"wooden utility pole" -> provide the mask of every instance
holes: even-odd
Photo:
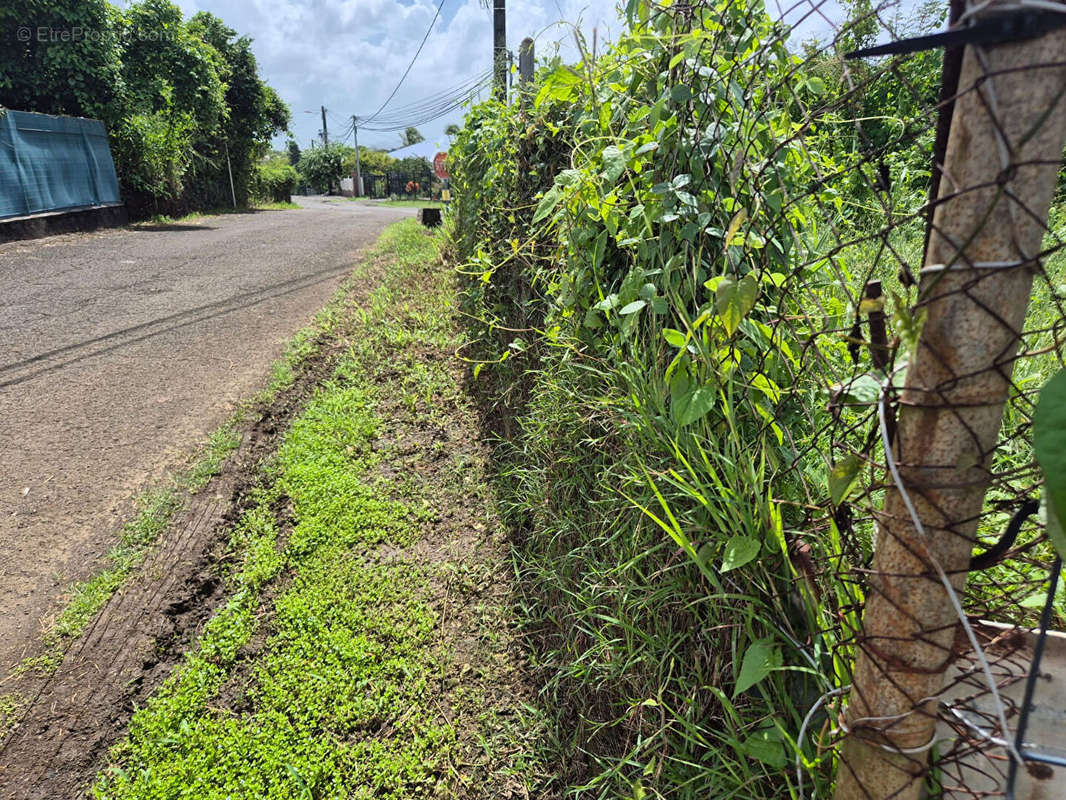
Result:
[[[328,130],[326,114],[326,108],[322,105],[321,110],[323,129],[323,139],[324,145],[328,147],[329,143],[328,134]]]
[[[355,179],[354,194],[357,198],[362,196],[361,174],[360,161],[360,155],[358,141],[358,129],[357,125],[358,119],[354,114],[352,117],[355,154]]]
[[[1059,29],[1034,39],[988,46],[966,46],[929,245],[919,287],[919,304],[927,313],[918,344],[907,369],[894,442],[886,455],[898,469],[888,481],[883,510],[877,515],[877,535],[858,652],[845,718],[848,730],[837,773],[836,800],[916,800],[922,795],[947,671],[952,664],[959,619],[940,575],[947,576],[957,593],[964,588],[976,530],[983,508],[1013,369],[1066,138],[1066,30]],[[998,2],[982,13],[996,14]],[[1013,739],[1008,730],[995,735]]]
[[[506,19],[505,0],[494,0],[493,29],[494,27],[493,45],[494,83],[494,92],[496,99],[502,102],[507,102],[507,74],[508,68],[506,38]]]

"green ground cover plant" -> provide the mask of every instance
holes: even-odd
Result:
[[[390,227],[370,258],[379,264],[377,287],[349,300],[333,315],[341,354],[292,424],[231,532],[223,567],[228,597],[176,672],[132,719],[128,738],[115,748],[93,791],[97,798],[500,797],[539,791],[552,780],[536,742],[547,730],[520,681],[521,666],[506,617],[507,566],[476,441],[466,426],[473,420],[450,354],[458,344],[452,312],[453,275],[438,259],[435,240],[412,220]]]

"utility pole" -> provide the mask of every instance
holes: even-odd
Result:
[[[362,196],[361,172],[360,163],[360,156],[358,140],[358,130],[357,123],[358,119],[354,114],[352,117],[355,153],[355,178],[354,193],[357,198]]]
[[[507,99],[507,68],[508,64],[506,49],[506,19],[505,0],[494,0],[494,7],[493,25],[494,29],[493,46],[494,81],[495,87],[494,93],[497,100],[506,103]]]
[[[324,145],[328,147],[329,143],[328,134],[327,120],[326,115],[326,110],[325,106],[322,106],[321,109],[323,128],[322,132]]]

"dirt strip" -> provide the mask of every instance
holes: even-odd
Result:
[[[333,351],[327,346],[302,364],[299,379],[271,405],[258,410],[243,427],[241,444],[206,487],[193,496],[129,582],[112,597],[80,640],[68,651],[60,667],[46,679],[29,674],[13,686],[21,695],[32,699],[0,750],[0,798],[7,800],[53,800],[83,796],[108,749],[124,731],[134,708],[144,702],[173,669],[224,597],[215,566],[224,546],[229,526],[238,516],[245,496],[256,483],[261,460],[275,450],[277,441],[309,392],[325,375]]]

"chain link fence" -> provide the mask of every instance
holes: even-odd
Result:
[[[807,82],[800,94],[796,74],[752,69],[773,47],[764,47],[735,59],[736,74],[711,77],[732,83],[725,101],[739,136],[693,180],[761,212],[726,209],[734,222],[723,236],[727,270],[717,289],[718,309],[745,313],[762,328],[763,363],[747,376],[756,407],[784,392],[765,424],[795,449],[776,481],[795,480],[791,497],[779,498],[798,591],[810,610],[811,628],[802,647],[836,683],[811,705],[798,741],[797,780],[802,792],[804,771],[836,768],[835,798],[916,798],[929,791],[952,797],[1041,796],[1066,753],[1061,736],[1066,663],[1057,660],[1044,698],[1033,694],[1035,627],[1063,624],[1064,606],[1054,593],[1059,564],[1043,530],[1041,475],[1031,445],[1036,395],[1061,365],[1064,327],[1062,238],[1062,157],[1066,134],[1066,40],[1063,5],[1021,2],[956,5],[948,20],[953,36],[919,39],[937,8],[909,18],[895,5],[851,6],[852,17],[840,25],[818,4],[791,10],[821,17],[825,39],[808,42],[794,65]],[[678,86],[700,86],[705,53],[726,44],[713,35],[675,66]],[[792,96],[790,124],[773,124],[774,96]],[[716,122],[696,113],[678,123],[692,132],[714,131]],[[764,120],[759,158],[749,157],[747,132]],[[701,11],[668,10],[689,31]],[[788,161],[801,161],[806,185],[788,174]],[[796,351],[783,357],[777,342],[795,342]]]

